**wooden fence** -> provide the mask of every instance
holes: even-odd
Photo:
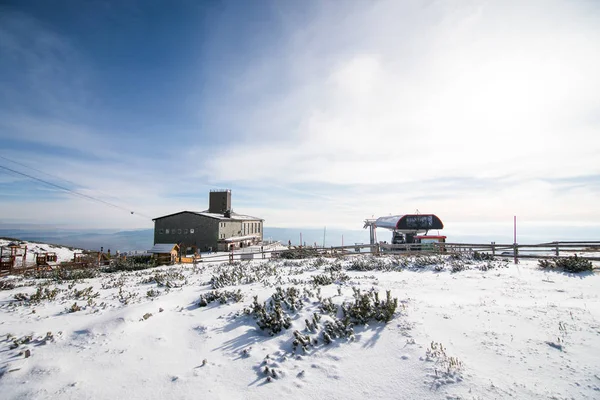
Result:
[[[489,254],[496,257],[512,258],[516,264],[522,258],[544,259],[563,258],[575,255],[585,258],[591,261],[600,261],[600,241],[587,241],[585,242],[554,242],[538,244],[511,244],[487,243],[438,243],[416,244],[359,244],[344,246],[335,246],[327,248],[319,247],[309,247],[305,248],[323,256],[348,256],[364,254],[380,255],[385,254],[405,255],[434,254],[467,253],[477,252]],[[240,253],[236,252],[228,257],[229,261],[247,259],[279,258],[282,252],[289,250],[301,251],[301,247],[293,246],[287,249],[279,250],[269,250]],[[216,254],[201,257],[203,262],[223,261],[225,256]]]
[[[247,250],[241,252],[225,253],[218,253],[203,255],[201,259],[196,258],[184,261],[199,262],[221,262],[225,261],[279,258],[283,252],[290,250],[307,250],[321,256],[352,256],[368,254],[375,255],[382,255],[389,254],[410,256],[411,255],[464,253],[478,252],[490,254],[496,257],[512,258],[516,264],[522,258],[544,259],[563,258],[575,255],[593,261],[600,261],[600,241],[587,241],[583,242],[571,241],[563,241],[538,244],[457,243],[395,244],[358,244],[345,246],[323,247],[291,247],[284,249],[264,248],[261,252],[258,248],[251,252]],[[80,260],[76,258],[72,261],[59,264],[52,267],[70,269],[99,267],[101,263],[99,256],[95,255],[85,260]],[[40,265],[33,265],[22,268],[12,268],[0,271],[0,275],[26,272],[40,269]]]

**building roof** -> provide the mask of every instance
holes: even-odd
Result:
[[[244,240],[248,240],[260,237],[259,235],[248,235],[246,236],[238,236],[222,239],[218,240],[220,241],[225,242],[235,242]]]
[[[177,213],[171,214],[165,216],[154,218],[153,221],[164,218],[173,216],[184,213],[189,213],[220,220],[237,221],[263,221],[263,219],[256,217],[240,214],[233,212],[231,213],[231,217],[226,217],[222,214],[214,213],[210,213],[206,210],[201,212],[193,211],[182,211]]]
[[[152,249],[151,249],[147,252],[152,253],[170,253],[174,248],[179,246],[176,244],[155,244]]]
[[[443,229],[443,223],[436,215],[430,214],[408,214],[406,215],[398,215],[378,218],[374,223],[377,228],[384,228],[392,230],[404,231],[408,232],[425,231],[432,229]]]

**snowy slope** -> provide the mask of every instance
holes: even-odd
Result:
[[[405,265],[390,256],[374,261],[365,257],[364,262],[325,260],[250,262],[241,267],[249,273],[239,283],[220,287],[219,292],[241,290],[243,301],[211,302],[205,307],[198,307],[199,297],[212,291],[211,278],[234,270],[225,264],[165,267],[135,272],[119,272],[81,281],[49,282],[11,277],[1,279],[3,284],[13,283],[17,287],[0,291],[0,382],[2,398],[129,399],[199,398],[232,399],[305,398],[362,399],[494,399],[600,398],[600,278],[592,273],[579,276],[538,270],[535,262],[529,260],[517,266],[502,262],[467,262],[467,270],[451,273],[449,260],[439,259],[432,266],[417,259]],[[354,340],[339,337],[327,346],[321,336],[305,331],[305,320],[317,313],[321,316],[318,330],[332,317],[319,311],[324,299],[331,297],[333,304],[353,301],[353,288],[377,289],[383,298],[387,289],[400,301],[393,320],[354,326]],[[260,303],[269,299],[277,286],[301,290],[303,307],[295,312],[288,311],[293,326],[273,336],[259,330],[253,317],[243,313],[257,295]],[[17,293],[33,294],[41,283],[43,292],[58,289],[54,298],[37,301],[15,301]],[[294,329],[320,341],[305,352],[299,349],[293,352]],[[337,283],[319,286],[312,284],[314,275],[326,275],[341,266],[343,271],[334,271]],[[368,270],[378,263],[391,271]],[[264,369],[275,370],[276,378],[268,379]],[[69,312],[75,302],[81,310]]]
[[[82,252],[83,250],[57,245],[26,241],[20,241],[19,239],[18,243],[27,246],[27,259],[28,263],[35,263],[35,253],[40,253],[52,252],[56,253],[58,263],[65,261],[72,261],[74,252]],[[0,246],[5,246],[16,240],[0,239]]]

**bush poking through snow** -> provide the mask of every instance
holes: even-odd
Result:
[[[473,260],[478,261],[492,261],[495,259],[493,255],[488,253],[474,251],[472,255]]]
[[[305,248],[297,248],[285,250],[280,252],[280,258],[285,259],[302,259],[319,257],[320,255],[316,249],[303,247]]]
[[[151,268],[158,267],[157,260],[152,258],[152,256],[130,256],[125,259],[117,259],[112,262],[110,266],[102,268],[102,272],[111,273],[122,271],[137,271]]]
[[[391,292],[387,291],[385,300],[379,300],[379,293],[373,289],[365,293],[361,293],[360,289],[354,288],[354,303],[345,303],[341,306],[345,318],[350,318],[354,323],[363,325],[372,320],[380,322],[389,322],[393,317],[398,305],[398,298],[391,298]]]
[[[206,307],[211,303],[218,300],[220,304],[225,304],[229,302],[238,302],[242,301],[244,296],[240,288],[236,291],[226,291],[228,290],[221,291],[215,290],[202,295],[200,297],[198,304],[199,307]]]
[[[398,265],[385,258],[380,258],[372,256],[364,257],[361,256],[353,259],[347,269],[353,271],[371,271],[375,270],[382,271],[390,271],[398,268]]]
[[[51,279],[58,283],[62,283],[63,281],[78,280],[89,279],[97,277],[99,272],[96,268],[76,269],[71,270],[63,268],[58,268],[51,271],[38,271],[27,273],[26,275],[33,278],[38,279]]]
[[[432,341],[430,347],[426,348],[425,360],[431,362],[435,362],[434,377],[434,385],[439,386],[454,381],[458,381],[462,380],[461,374],[463,367],[463,363],[458,358],[449,356],[447,355],[446,350],[441,343],[437,343]]]
[[[18,293],[14,295],[14,299],[18,301],[22,301],[32,303],[38,303],[44,300],[48,300],[50,301],[56,299],[57,295],[62,291],[57,288],[50,290],[48,287],[44,288],[40,285],[36,287],[36,292],[31,295],[24,293]]]
[[[297,330],[296,329],[293,333],[295,339],[294,339],[292,347],[294,352],[296,352],[297,348],[300,347],[305,352],[307,352],[308,348],[312,345],[310,336],[308,335],[304,335]]]
[[[333,303],[331,298],[326,298],[321,300],[321,304],[319,306],[320,311],[324,314],[329,314],[334,316],[336,315],[338,310],[337,306]]]
[[[219,289],[228,286],[233,286],[243,284],[249,284],[257,282],[266,282],[268,278],[279,275],[276,266],[272,263],[266,263],[258,264],[235,262],[230,265],[224,265],[217,269],[217,275],[213,275],[211,278],[210,283],[213,289]]]
[[[326,321],[324,324],[323,339],[325,344],[330,344],[332,341],[332,339],[341,338],[348,338],[352,341],[356,340],[355,339],[354,332],[352,323],[350,322],[349,318],[345,318],[343,321],[336,318],[332,321]]]
[[[11,290],[15,288],[15,285],[13,281],[7,280],[0,280],[0,290]]]
[[[414,266],[419,268],[423,268],[429,266],[444,264],[445,260],[442,257],[433,255],[419,255],[414,258],[413,263]]]
[[[243,313],[251,315],[257,320],[257,324],[261,330],[266,330],[272,336],[280,332],[284,329],[288,329],[292,326],[291,319],[287,314],[288,312],[295,313],[305,306],[300,298],[300,291],[294,287],[290,287],[285,290],[278,286],[275,292],[269,301],[262,304],[258,303],[258,296],[255,296],[251,309],[245,309]]]
[[[554,269],[572,273],[576,273],[588,271],[592,271],[593,265],[591,261],[574,255],[567,258],[556,258],[552,260],[541,259],[538,262],[539,267],[543,269]]]
[[[183,286],[187,284],[187,280],[185,276],[179,271],[174,269],[170,269],[163,272],[158,272],[142,280],[142,283],[146,284],[149,283],[156,283],[157,286],[161,287],[174,288],[178,288]]]
[[[312,277],[312,284],[316,286],[319,285],[326,286],[334,283],[338,283],[347,281],[351,278],[348,275],[342,272],[333,272],[333,271],[328,274],[322,274],[316,275]]]

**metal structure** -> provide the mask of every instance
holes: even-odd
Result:
[[[392,231],[391,245],[402,244],[415,244],[422,243],[429,244],[435,242],[445,242],[446,237],[438,235],[434,236],[427,236],[429,230],[442,230],[444,226],[441,220],[434,214],[408,214],[404,215],[400,215],[381,217],[374,219],[365,219],[363,229],[370,228],[370,245],[376,244],[376,228],[384,228]]]

